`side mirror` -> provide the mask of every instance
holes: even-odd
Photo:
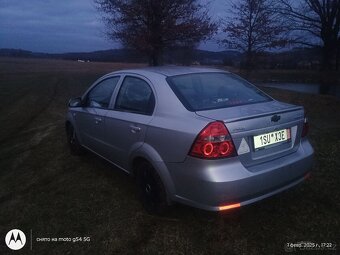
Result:
[[[70,108],[81,107],[82,105],[82,101],[81,97],[75,97],[77,98],[73,98],[69,100],[68,105]]]

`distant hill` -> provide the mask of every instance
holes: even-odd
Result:
[[[24,50],[18,49],[0,49],[0,56],[11,57],[32,57],[32,53],[33,52]]]
[[[102,62],[147,62],[147,57],[134,50],[124,49],[115,49],[98,51],[88,52],[76,52],[55,54],[51,53],[43,53],[35,52],[19,49],[0,49],[0,56],[13,57],[36,58],[47,58],[71,60],[78,60]],[[228,51],[215,52],[196,49],[190,52],[186,52],[182,50],[174,50],[165,52],[164,56],[165,62],[172,63],[181,62],[183,58],[187,60],[189,54],[192,62],[197,62],[201,64],[222,64],[226,61],[235,61],[235,59],[239,58],[241,54],[239,52],[230,50]]]
[[[12,57],[35,58],[47,58],[56,59],[89,61],[94,62],[107,62],[144,63],[148,61],[147,57],[143,55],[135,50],[127,49],[116,49],[87,52],[74,52],[57,54],[33,52],[20,49],[0,49],[0,57]],[[264,52],[257,55],[256,64],[256,68],[275,69],[318,69],[320,64],[320,59],[321,53],[319,48],[294,48],[290,50],[277,52]],[[172,49],[164,52],[164,62],[167,64],[190,64],[213,65],[240,66],[244,63],[244,55],[235,50],[229,50],[217,52],[196,49],[192,50],[184,49]]]
[[[79,60],[105,62],[139,62],[144,61],[143,57],[132,50],[118,49],[106,50],[90,52],[82,52],[60,53],[44,53],[28,51],[20,49],[0,49],[0,56],[15,57],[38,58],[51,58],[56,59],[75,60]]]

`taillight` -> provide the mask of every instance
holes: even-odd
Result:
[[[231,137],[226,127],[223,123],[224,122],[216,121],[215,122],[209,123],[199,134],[194,142],[190,151],[189,155],[196,157],[207,159],[215,159],[236,156],[236,151]]]
[[[304,120],[303,128],[301,136],[304,137],[308,134],[309,129],[309,125],[307,117],[305,117]]]

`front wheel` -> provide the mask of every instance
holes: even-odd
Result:
[[[168,206],[166,194],[163,184],[159,176],[153,167],[147,162],[143,162],[138,165],[136,171],[136,178],[138,189],[138,193],[144,207],[148,213],[152,214],[156,214],[160,215],[165,213],[168,209]]]
[[[72,124],[68,124],[66,127],[67,143],[68,141],[69,148],[72,155],[81,155],[84,153],[84,149],[80,144],[77,137],[74,127],[73,128]]]

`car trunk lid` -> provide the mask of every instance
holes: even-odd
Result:
[[[300,139],[303,126],[304,115],[304,111],[302,107],[280,102],[274,100],[267,102],[212,110],[198,111],[196,113],[197,115],[208,118],[212,120],[219,120],[224,122],[232,137],[241,162],[246,167],[251,171],[251,166],[266,162],[292,153],[297,150]],[[272,143],[266,144],[258,143],[264,139],[268,138]],[[281,142],[278,138],[281,132],[286,140]],[[257,142],[254,141],[254,136],[257,136]]]

